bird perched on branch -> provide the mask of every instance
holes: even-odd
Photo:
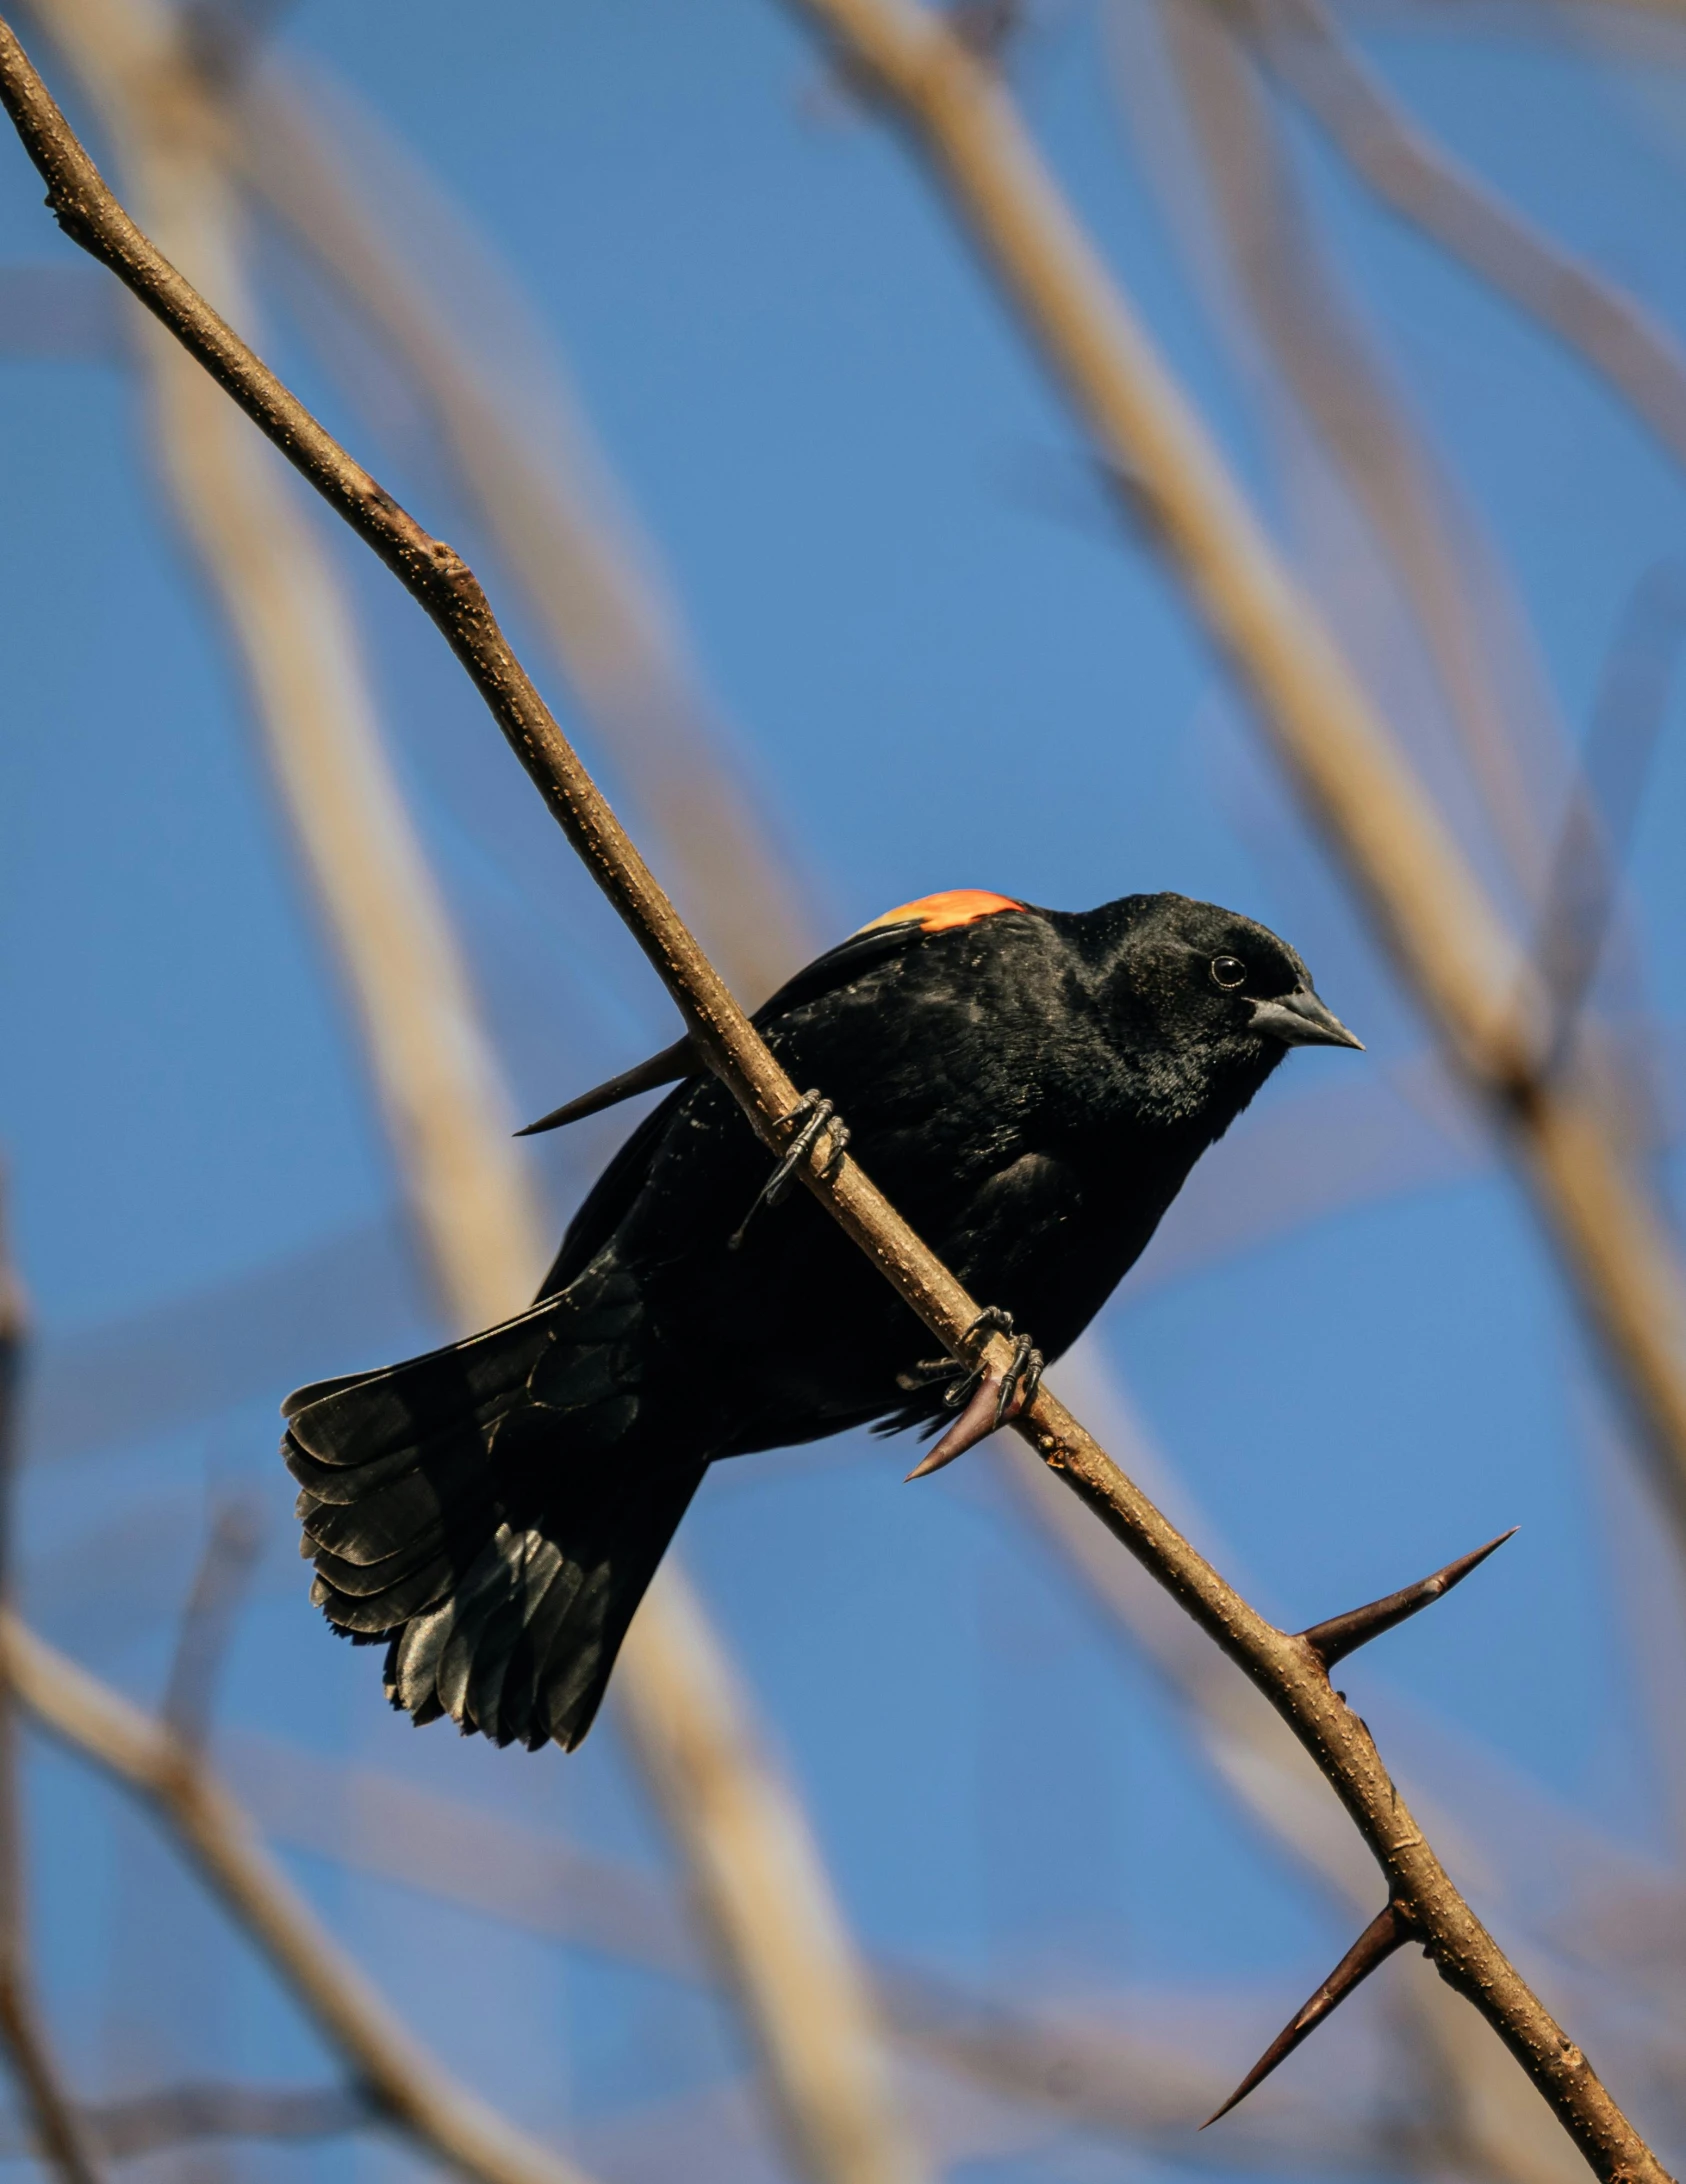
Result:
[[[957,891],[892,910],[796,975],[754,1018],[773,1053],[809,1094],[791,1150],[768,1186],[766,1152],[689,1039],[531,1126],[551,1129],[646,1089],[682,1081],[631,1135],[581,1207],[531,1310],[482,1334],[390,1369],[306,1387],[287,1399],[284,1455],[296,1477],[314,1598],[340,1633],[385,1645],[388,1695],[420,1723],[446,1715],[503,1743],[577,1745],[595,1715],[626,1627],[709,1463],[874,1422],[882,1431],[962,1419],[939,1456],[1017,1411],[1042,1365],[1027,1333],[1000,1388],[950,1360],[921,1362],[931,1340],[911,1311],[807,1192],[780,1204],[792,1159],[836,1159],[845,1133],[868,1175],[989,1311],[982,1324],[1024,1328],[1055,1358],[1077,1338],[1143,1249],[1195,1161],[1247,1105],[1292,1044],[1360,1045],[1320,1001],[1295,951],[1250,919],[1172,894],[1129,897],[1086,913],[1053,912],[980,891]]]

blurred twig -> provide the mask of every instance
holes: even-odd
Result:
[[[235,1493],[217,1504],[183,1618],[165,1689],[162,1718],[170,1730],[190,1747],[202,1748],[208,1735],[219,1676],[262,1544],[261,1509],[255,1495]]]
[[[347,2058],[379,2116],[405,2130],[454,2167],[485,2184],[586,2184],[579,2171],[560,2156],[530,2140],[450,2077],[437,2058],[416,2042],[355,1964],[328,1935],[195,1748],[88,1675],[9,1616],[0,1621],[0,1655],[21,1703],[43,1727],[143,1796],[170,1828],[198,1870],[278,1970],[326,2040]]]
[[[549,1257],[508,1133],[507,1104],[443,904],[382,747],[348,617],[327,562],[268,453],[188,355],[148,321],[164,444],[183,517],[244,649],[284,801],[345,973],[429,1266],[453,1323],[473,1330],[527,1303]],[[770,2100],[805,2170],[822,2184],[913,2184],[922,2167],[899,2113],[871,2006],[804,1817],[789,1786],[763,1767],[746,1772],[732,1815],[759,1814],[762,1834],[735,1832],[706,1789],[753,1741],[733,1679],[717,1661],[716,1687],[730,1695],[734,1738],[709,1759],[668,1697],[721,1650],[673,1564],[659,1579],[628,1655],[624,1686],[641,1698],[647,1751],[664,1734],[673,1744],[655,1775],[691,1774],[691,1793],[663,1796],[664,1809],[722,1944],[722,1964],[766,2063]],[[94,94],[176,264],[207,271],[216,296],[247,317],[227,150],[239,128],[183,54],[168,21],[137,0],[43,0],[42,11]],[[503,483],[518,460],[465,369],[338,198],[322,212],[327,234],[359,243],[358,274],[422,343],[467,442]],[[557,544],[586,594],[563,617],[576,639],[616,602],[613,562],[591,558],[579,521]],[[612,685],[637,637],[624,631],[583,674]],[[516,504],[527,523],[555,517],[556,503],[523,485]],[[760,1840],[802,1842],[805,1855],[777,1864],[756,1859]]]
[[[209,2081],[184,2083],[89,2105],[82,2113],[87,2133],[101,2155],[111,2161],[129,2160],[170,2148],[226,2137],[296,2143],[331,2138],[375,2126],[382,2120],[368,2098],[351,2089],[335,2087],[291,2087]],[[15,2150],[0,2138],[0,2157]]]
[[[1601,962],[1616,904],[1625,854],[1637,817],[1644,783],[1664,725],[1686,637],[1686,570],[1668,561],[1647,572],[1629,601],[1606,660],[1593,716],[1554,857],[1536,951],[1551,1013],[1546,1068],[1562,1066]]]
[[[4,1662],[0,1660],[0,2035],[41,2153],[65,2184],[97,2184],[97,2172],[83,2122],[63,2083],[40,2015],[29,1960],[15,1692]],[[27,1332],[27,1313],[23,1291],[11,1258],[4,1174],[0,1171],[0,1613],[5,1612],[11,1591],[20,1386]]]
[[[785,1150],[798,1095],[631,845],[503,636],[484,593],[458,555],[423,530],[338,444],[138,230],[110,193],[9,29],[0,25],[0,96],[48,187],[48,204],[69,235],[118,274],[394,572],[440,627],[557,819],[667,984],[702,1052],[772,1151]],[[1233,1591],[1044,1388],[1016,1421],[1025,1438],[1272,1699],[1338,1792],[1385,1875],[1389,1900],[1442,1972],[1495,2026],[1596,2173],[1613,2184],[1661,2184],[1666,2174],[1593,2072],[1469,1909],[1399,1797],[1362,1722],[1331,1687],[1319,1656],[1304,1638],[1274,1629]],[[801,1177],[955,1358],[979,1358],[999,1383],[1014,1361],[1010,1342],[997,1334],[975,1351],[978,1306],[846,1156],[836,1164],[828,1133],[812,1147]],[[942,25],[864,0],[827,0],[881,76],[894,68],[910,96],[934,90],[940,111],[958,65],[965,122],[982,122],[996,152],[1009,122],[988,72]],[[1333,653],[1327,653],[1260,543],[1249,632],[1268,651],[1284,647],[1282,696],[1292,694],[1296,646],[1314,645],[1325,688],[1302,728],[1332,719],[1357,739],[1370,781],[1391,786],[1397,769]],[[1073,249],[1089,265],[1052,195],[1039,200],[1069,276]],[[1215,463],[1179,415],[1186,452],[1216,484]],[[1446,851],[1412,794],[1406,811],[1442,862]],[[1009,134],[1020,180],[1042,181],[1021,141]],[[987,157],[972,180],[1001,181]],[[1453,908],[1474,892],[1460,879]],[[1169,507],[1164,477],[1155,498]],[[998,197],[1003,213],[1025,209]]]
[[[996,2097],[1050,2112],[1070,2130],[1105,2136],[1164,2162],[1169,2172],[1182,2174],[1208,2160],[1227,2177],[1282,2174],[1300,2181],[1318,2176],[1398,2178],[1399,2151],[1387,2133],[1308,2098],[1271,2113],[1262,2106],[1238,2130],[1214,2141],[1196,2138],[1193,2128],[1232,2082],[1161,2037],[1144,2041],[1099,2022],[1095,2012],[1041,2013],[964,1995],[916,1975],[887,1981],[886,1998],[901,2036],[916,2054],[971,2079]]]
[[[1326,135],[1351,168],[1393,211],[1425,233],[1577,354],[1635,414],[1678,462],[1686,463],[1686,356],[1667,329],[1606,275],[1539,230],[1400,110],[1380,81],[1342,37],[1320,0],[1217,0],[1258,44],[1267,64]]]

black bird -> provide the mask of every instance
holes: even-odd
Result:
[[[766,1196],[768,1157],[726,1091],[686,1040],[532,1127],[549,1128],[675,1078],[684,1080],[631,1135],[582,1206],[531,1310],[477,1336],[396,1367],[299,1389],[283,1406],[315,1599],[335,1628],[360,1643],[387,1642],[387,1694],[419,1723],[446,1715],[500,1743],[577,1745],[595,1714],[628,1623],[710,1461],[876,1423],[884,1430],[943,1421],[977,1381],[950,1362],[920,1365],[931,1341],[921,1324],[807,1192],[745,1219]],[[795,1082],[827,1092],[867,1173],[974,1294],[1058,1356],[1077,1338],[1143,1249],[1195,1161],[1247,1105],[1292,1044],[1360,1045],[1321,1002],[1297,953],[1250,919],[1173,894],[1132,896],[1083,914],[1050,911],[979,891],[957,891],[893,910],[797,974],[754,1021]],[[999,1411],[1015,1408],[1039,1363],[1024,1341]]]

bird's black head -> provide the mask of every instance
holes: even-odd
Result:
[[[1132,1104],[1140,1115],[1171,1125],[1190,1124],[1218,1135],[1252,1098],[1291,1045],[1322,1044],[1359,1048],[1361,1043],[1322,1002],[1299,955],[1263,925],[1217,906],[1169,893],[1130,897],[1071,919],[1106,1023],[1113,1052],[1129,1075]]]

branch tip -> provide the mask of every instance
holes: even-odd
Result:
[[[1453,1561],[1422,1580],[1358,1608],[1305,1629],[1299,1634],[1327,1671],[1349,1653],[1441,1598],[1511,1538],[1519,1528],[1514,1526],[1477,1549]]]
[[[1200,2127],[1202,2131],[1230,2112],[1309,2036],[1310,2032],[1415,1932],[1414,1922],[1396,1898],[1372,1921],[1329,1976],[1289,2022],[1234,2091]]]

